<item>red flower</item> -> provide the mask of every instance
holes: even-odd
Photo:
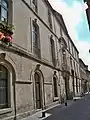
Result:
[[[9,41],[7,42],[12,42],[12,37],[10,36],[6,36],[6,39]]]

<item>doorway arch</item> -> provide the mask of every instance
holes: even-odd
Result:
[[[33,81],[34,79],[33,84],[33,88],[34,92],[33,90],[34,94],[33,92],[34,96],[34,108],[37,109],[41,109],[42,107],[42,110],[45,106],[45,95],[44,82],[44,76],[40,68],[40,65],[37,64],[35,68],[32,73],[32,76],[31,74]]]

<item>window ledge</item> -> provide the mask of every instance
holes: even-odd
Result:
[[[0,115],[3,114],[7,113],[12,112],[12,108],[8,108],[4,109],[1,109],[0,111]]]

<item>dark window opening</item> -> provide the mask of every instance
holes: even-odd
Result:
[[[56,66],[56,62],[55,53],[55,48],[54,41],[51,37],[50,40],[51,48],[51,52],[52,62],[54,66]]]
[[[56,77],[53,77],[54,89],[54,97],[58,97],[57,85],[57,81]]]
[[[9,107],[8,102],[8,71],[4,66],[0,65],[0,109],[8,108]]]
[[[51,12],[49,8],[48,11],[48,18],[49,26],[52,30],[52,23]]]

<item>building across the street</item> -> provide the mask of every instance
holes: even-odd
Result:
[[[82,93],[90,92],[89,91],[89,89],[90,85],[89,87],[90,79],[90,71],[88,70],[88,66],[86,65],[85,64],[82,60],[83,59],[79,59],[80,69],[80,73],[81,83],[81,87],[82,91],[81,89]]]
[[[48,0],[1,0],[0,3],[1,11],[0,16],[1,20],[6,24],[0,23],[0,120],[5,120],[3,119],[12,120],[17,120],[30,115],[40,110],[45,109],[51,106],[53,106],[59,103],[65,102],[65,100],[73,99],[73,97],[80,95],[82,91],[81,85],[82,81],[80,77],[81,77],[81,71],[79,63],[79,53],[70,36],[69,35],[63,19],[62,15],[53,9]],[[13,24],[15,27],[15,29],[12,37],[11,37],[12,33],[11,31],[13,28],[8,24]],[[12,43],[11,38],[13,38]]]

